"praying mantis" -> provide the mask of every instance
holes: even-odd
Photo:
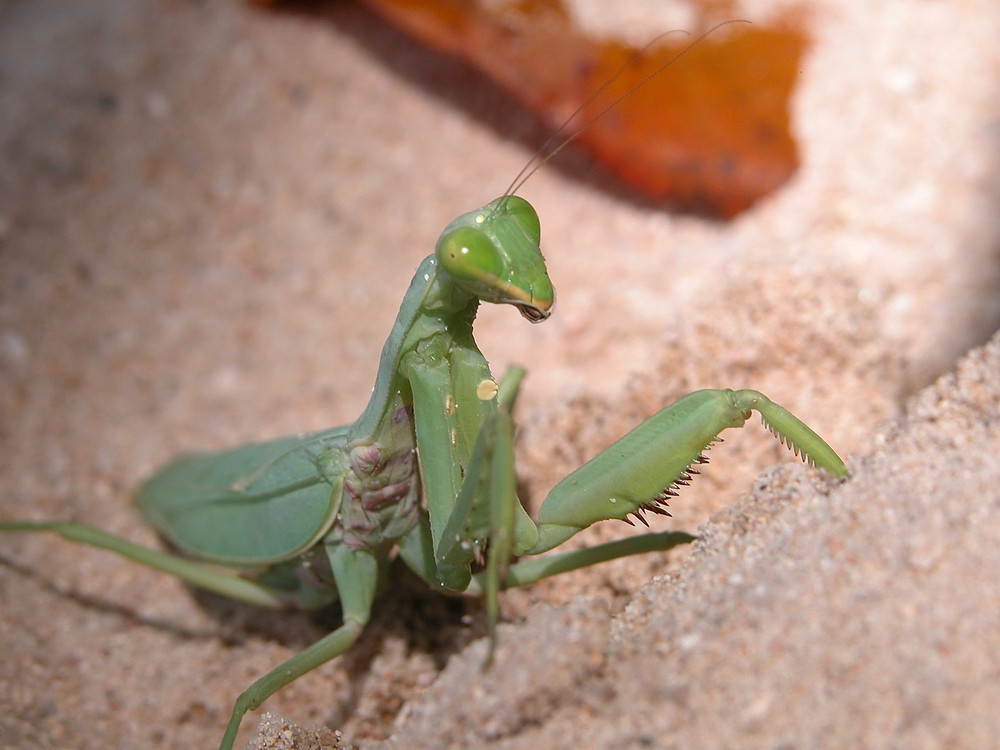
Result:
[[[140,514],[182,554],[148,549],[93,527],[67,521],[0,521],[0,532],[52,532],[70,540],[105,549],[208,590],[259,606],[318,608],[340,602],[344,624],[253,683],[236,700],[219,749],[231,750],[244,715],[286,684],[349,649],[364,628],[387,568],[397,557],[433,589],[485,596],[490,643],[494,644],[500,590],[609,560],[678,546],[694,539],[683,532],[653,532],[588,548],[543,555],[598,521],[666,513],[665,504],[707,461],[705,453],[725,429],[742,426],[755,410],[775,436],[802,458],[842,478],[848,471],[833,449],[800,419],[755,390],[703,390],[690,394],[657,413],[555,485],[532,521],[518,499],[515,487],[513,412],[524,370],[515,366],[497,380],[474,339],[474,320],[481,302],[514,306],[530,323],[543,323],[552,313],[556,295],[542,255],[539,216],[527,201],[515,194],[517,182],[499,198],[452,221],[416,271],[381,354],[373,395],[358,420],[347,426],[225,450],[177,457],[142,484],[135,495]]]

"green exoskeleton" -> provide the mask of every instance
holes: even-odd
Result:
[[[366,624],[383,572],[397,556],[434,589],[485,595],[492,641],[499,590],[615,558],[669,548],[694,538],[681,532],[651,533],[589,548],[511,562],[550,551],[595,522],[664,512],[665,501],[705,463],[704,452],[726,428],[741,427],[754,410],[777,437],[805,459],[842,478],[848,472],[837,454],[803,422],[755,390],[705,390],[690,394],[656,414],[557,484],[544,500],[534,522],[524,510],[515,493],[513,407],[523,371],[514,367],[497,383],[473,336],[473,322],[480,302],[514,305],[532,324],[548,319],[556,299],[540,249],[540,220],[529,202],[511,193],[456,219],[445,229],[434,252],[417,269],[382,352],[373,394],[361,417],[349,426],[212,453],[181,456],[141,485],[135,498],[141,513],[182,555],[151,550],[76,522],[0,521],[0,532],[54,532],[172,574],[196,586],[257,605],[321,607],[340,601],[344,624],[256,681],[237,699],[220,748],[230,750],[244,714],[286,684],[348,649]]]

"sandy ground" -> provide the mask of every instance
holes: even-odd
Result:
[[[365,747],[986,747],[1000,742],[998,649],[1000,352],[997,343],[957,360],[990,337],[1000,323],[1000,54],[1000,8],[991,2],[838,1],[812,3],[813,39],[793,106],[804,165],[786,189],[726,226],[630,205],[554,166],[538,174],[522,191],[541,213],[545,251],[560,300],[551,321],[531,327],[509,308],[482,312],[480,341],[497,370],[514,359],[530,368],[520,408],[520,463],[526,497],[536,503],[554,481],[664,403],[700,387],[757,387],[806,419],[849,459],[856,476],[841,486],[796,464],[759,428],[732,435],[658,528],[702,530],[693,552],[622,561],[507,594],[497,669],[481,674],[483,617],[476,605],[430,595],[404,579],[380,604],[355,649],[284,690],[264,706],[302,725],[326,724]],[[180,449],[219,447],[351,421],[366,400],[380,348],[412,271],[450,218],[496,197],[530,155],[538,129],[530,117],[473,73],[411,43],[358,6],[335,3],[318,16],[257,11],[238,2],[10,0],[0,6],[0,507],[3,518],[72,518],[157,546],[128,504],[130,488]],[[0,539],[0,745],[13,748],[214,747],[235,696],[257,676],[327,631],[337,618],[265,613],[197,593],[160,574],[49,537]],[[580,545],[629,532],[617,522],[581,535]],[[282,747],[281,721],[257,746]],[[748,3],[740,15],[759,20],[768,12]],[[239,745],[255,734],[249,717]]]

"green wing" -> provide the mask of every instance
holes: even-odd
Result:
[[[138,490],[135,501],[145,519],[179,549],[193,556],[221,563],[246,566],[266,565],[293,557],[311,546],[329,530],[341,505],[343,468],[338,462],[343,453],[335,448],[343,442],[346,429],[340,428],[319,433],[247,445],[216,453],[203,453],[180,456],[148,479]]]

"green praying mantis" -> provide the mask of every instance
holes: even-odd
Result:
[[[690,542],[694,537],[680,532],[659,532],[541,557],[597,521],[666,513],[665,502],[707,462],[705,452],[726,428],[741,427],[755,410],[775,436],[801,457],[839,477],[848,475],[843,462],[828,444],[799,419],[755,390],[701,390],[663,409],[559,482],[543,500],[534,522],[516,497],[513,409],[524,370],[514,366],[497,381],[474,339],[473,323],[481,302],[512,305],[533,324],[548,319],[556,298],[540,248],[540,221],[532,205],[514,193],[523,179],[497,199],[454,220],[443,232],[433,253],[418,266],[383,349],[371,399],[356,423],[320,432],[176,458],[141,485],[135,499],[141,514],[180,554],[142,547],[93,527],[66,521],[1,521],[2,532],[52,532],[176,576],[193,585],[252,604],[270,607],[322,608],[340,601],[342,625],[254,682],[236,700],[219,749],[231,750],[244,715],[286,684],[347,650],[364,629],[387,568],[397,557],[433,589],[485,596],[492,654],[500,591],[581,567]]]

